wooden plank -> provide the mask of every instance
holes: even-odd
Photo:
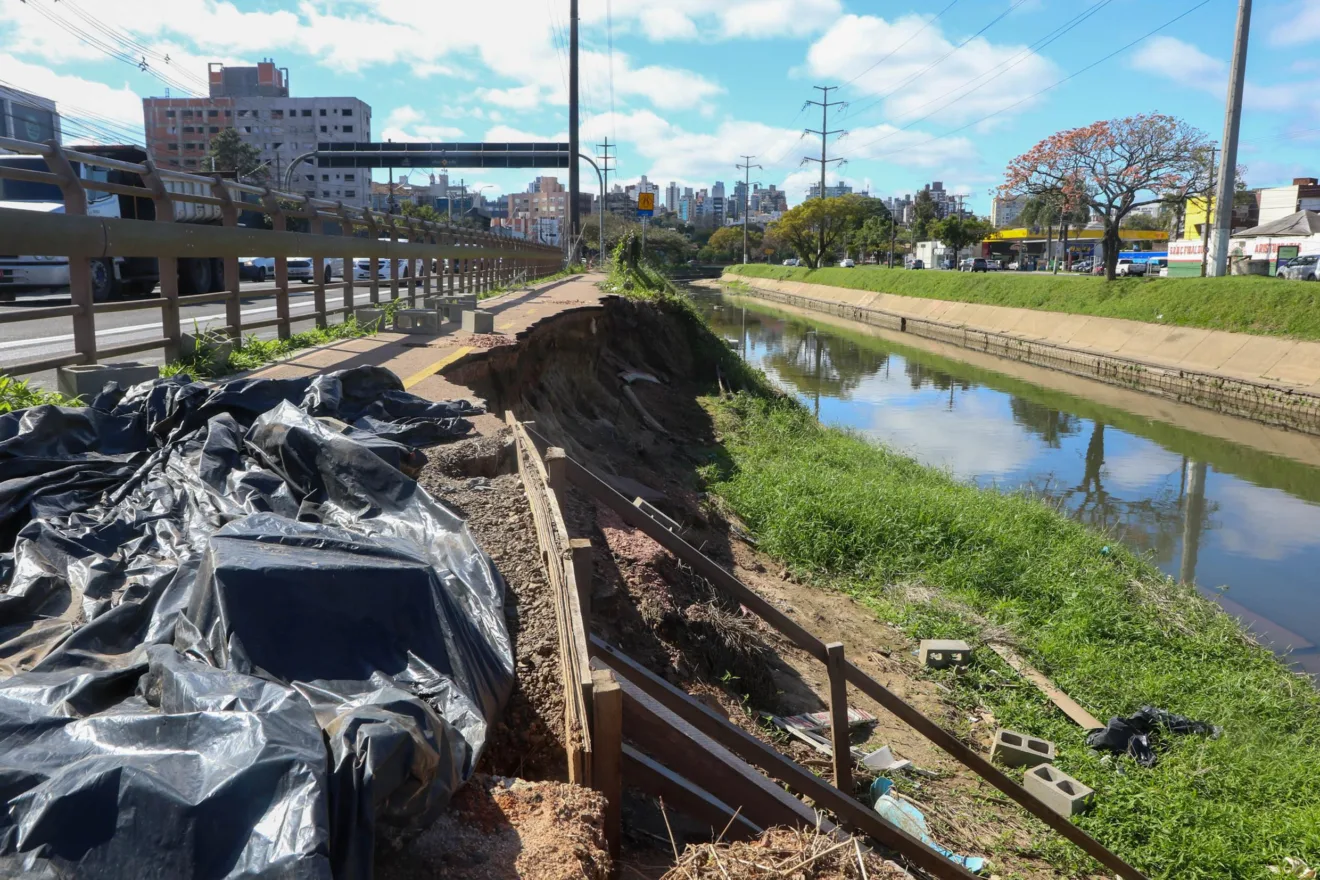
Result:
[[[963,867],[950,861],[860,803],[781,754],[770,746],[742,730],[593,635],[591,642],[593,655],[673,713],[732,752],[836,815],[841,822],[871,836],[888,848],[900,854],[939,880],[971,880],[974,876]]]
[[[604,831],[611,860],[618,860],[621,838],[623,693],[613,674],[606,670],[593,671],[592,779],[594,787],[605,796]]]
[[[593,547],[589,538],[570,538],[569,545],[574,578],[585,630],[589,632],[590,626],[593,568]]]
[[[999,790],[1013,799],[1031,813],[1100,862],[1128,880],[1147,880],[1142,874],[1065,818],[1051,809],[954,736],[851,663],[847,662],[847,677],[849,682]]]
[[[739,814],[730,824],[728,817],[736,811],[708,792],[676,773],[664,767],[632,747],[625,744],[622,748],[624,777],[628,785],[661,799],[667,808],[674,808],[709,825],[712,829],[712,839],[723,831],[723,840],[746,840],[756,837],[764,830]]]
[[[827,667],[829,686],[829,705],[831,717],[831,744],[835,787],[848,794],[853,792],[852,777],[852,759],[849,732],[844,645],[838,641],[827,645]]]
[[[815,827],[819,820],[824,830],[832,830],[832,824],[818,819],[815,811],[787,792],[732,753],[661,705],[624,676],[616,673],[616,679],[623,696],[624,732],[626,739],[663,765],[694,779],[699,779],[704,788],[719,793],[719,798],[730,807],[762,827],[778,825]]]
[[[1106,727],[1065,693],[1059,689],[1044,675],[1029,664],[1010,648],[1002,644],[990,643],[989,647],[993,650],[1015,670],[1039,689],[1066,715],[1085,730],[1091,730]]]

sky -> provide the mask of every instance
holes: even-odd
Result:
[[[882,197],[912,192],[937,179],[983,214],[1008,162],[1056,131],[1138,113],[1171,113],[1220,139],[1238,2],[1231,0],[580,0],[582,151],[595,156],[606,135],[617,144],[617,180],[700,187],[722,180],[731,191],[743,153],[753,155],[752,181],[787,189],[791,203],[802,201],[820,166],[801,159],[820,155],[821,111],[817,86],[833,86],[829,122],[828,156],[847,161],[830,167],[829,178]],[[293,96],[356,96],[372,106],[372,140],[567,140],[567,0],[0,0],[0,83],[54,98],[65,117],[66,141],[122,134],[141,141],[141,97],[204,93],[207,61],[248,65],[267,58],[289,69]],[[1320,173],[1320,0],[1258,0],[1254,5],[1239,158],[1250,186],[1269,186]],[[453,174],[486,193],[521,191],[538,172],[473,170]],[[596,188],[595,172],[583,165],[583,188]],[[148,60],[147,71],[106,52]],[[52,17],[82,31],[92,42],[73,36]]]

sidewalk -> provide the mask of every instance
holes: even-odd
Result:
[[[479,309],[494,313],[495,334],[471,334],[450,323],[439,335],[408,334],[384,331],[372,336],[345,340],[313,349],[287,360],[256,371],[251,375],[269,378],[293,378],[368,365],[385,367],[399,376],[407,390],[424,398],[435,400],[464,398],[483,404],[469,388],[452,383],[436,374],[474,350],[515,344],[517,336],[545,319],[567,311],[598,306],[607,295],[596,286],[603,276],[595,274],[573,276],[537,286],[528,291],[515,291],[478,302]],[[502,412],[480,418],[497,418],[502,425]]]

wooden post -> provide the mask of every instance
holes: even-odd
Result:
[[[314,276],[314,309],[316,326],[320,329],[324,329],[327,325],[326,304],[326,293],[324,276],[326,260],[323,256],[312,257],[312,265]],[[323,222],[317,208],[311,204],[311,198],[304,195],[303,200],[304,208],[308,215],[309,231],[313,234],[319,235],[323,234]]]
[[[393,251],[389,259],[390,265],[390,278],[391,300],[396,302],[399,298],[400,276],[403,268],[397,258],[393,256]],[[397,244],[398,240],[398,232],[393,214],[387,217],[389,237],[391,242]]]
[[[276,283],[277,334],[279,339],[287,339],[291,336],[287,260],[287,256],[275,256]],[[272,191],[267,186],[262,199],[266,212],[270,216],[273,230],[286,231],[285,215]]]
[[[241,317],[241,303],[239,257],[224,257],[224,280],[229,295],[225,301],[227,334],[236,344],[241,343],[242,336]],[[230,228],[238,226],[238,209],[229,192],[223,178],[216,174],[211,188],[213,195],[223,202],[221,209],[223,226]]]
[[[161,312],[163,334],[166,340],[164,355],[166,362],[176,360],[180,355],[181,339],[179,307],[178,302],[179,291],[178,258],[160,257],[158,263],[160,288],[163,305]],[[174,223],[173,201],[152,159],[148,158],[143,163],[147,173],[140,176],[148,188],[152,190],[156,222]]]
[[[370,302],[374,306],[379,304],[379,258],[373,254],[369,259],[369,288]],[[377,224],[377,216],[368,208],[364,213],[372,242],[379,240],[379,228]]]
[[[456,257],[452,255],[445,259],[445,277],[446,294],[451,297],[455,295],[456,269]],[[457,247],[458,239],[451,231],[448,235],[448,246],[451,248]]]
[[[95,333],[95,320],[91,270],[91,261],[85,257],[69,256],[69,269],[71,304],[81,310],[72,317],[74,333],[74,349],[82,358],[82,363],[93,364],[97,362],[97,345]],[[66,214],[70,216],[85,216],[87,212],[86,194],[76,173],[66,158],[58,141],[53,139],[45,142],[50,151],[45,157],[49,169],[61,179],[59,184],[64,202]]]
[[[606,799],[604,818],[604,832],[611,860],[617,860],[619,854],[621,830],[623,693],[612,672],[605,670],[593,670],[592,784]]]
[[[342,278],[344,283],[342,303],[345,309],[342,320],[346,321],[355,314],[355,299],[354,282],[355,262],[351,254],[351,247],[345,247],[345,255],[342,259]],[[350,245],[353,241],[355,228],[347,210],[340,201],[338,205],[338,212],[341,222],[341,233],[348,241]]]
[[[414,257],[408,256],[405,263],[408,271],[407,278],[407,295],[409,308],[416,308],[417,273]],[[408,244],[418,244],[418,232],[419,228],[418,221],[411,219],[407,220],[408,231]]]
[[[572,538],[569,542],[576,589],[579,599],[579,603],[584,619],[584,623],[590,630],[590,616],[592,592],[593,564],[593,548],[590,540],[586,538]],[[559,498],[561,509],[564,502]]]
[[[849,795],[853,794],[852,773],[852,759],[849,732],[844,645],[840,642],[826,644],[832,743],[835,787]]]
[[[545,453],[544,460],[547,472],[547,481],[550,488],[555,491],[558,496],[566,485],[566,474],[565,470],[567,459],[566,451],[559,447],[549,447]]]

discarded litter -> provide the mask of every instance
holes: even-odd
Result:
[[[784,721],[805,730],[813,732],[821,732],[829,729],[831,725],[831,717],[829,711],[822,711],[813,713],[805,713],[784,717]],[[848,707],[848,724],[850,729],[876,723],[877,719],[874,715],[860,708]]]
[[[891,780],[882,777],[877,779],[870,789],[874,802],[874,808],[881,817],[910,835],[919,839],[930,848],[973,873],[979,873],[985,869],[986,861],[983,857],[959,855],[937,843],[930,836],[925,816],[916,806],[897,795],[892,789],[893,784]]]
[[[1127,753],[1144,767],[1153,767],[1158,759],[1151,745],[1150,735],[1161,730],[1174,734],[1197,734],[1218,738],[1222,729],[1208,722],[1195,720],[1147,705],[1126,718],[1112,717],[1106,727],[1088,733],[1086,743],[1093,749],[1110,751],[1119,754]]]
[[[893,772],[907,769],[912,766],[912,761],[905,759],[898,759],[894,757],[890,746],[886,745],[864,756],[861,763],[868,768],[877,772]]]
[[[406,393],[392,372],[371,366],[304,380],[243,379],[212,387],[177,377],[120,390],[110,386],[86,409],[42,407],[0,415],[0,543],[0,616],[0,774],[6,781],[0,824],[0,875],[349,878],[370,876],[376,829],[402,833],[428,825],[471,774],[513,682],[512,654],[503,614],[503,582],[460,519],[403,475],[426,460],[414,447],[465,435],[474,409],[465,403],[433,403]]]

